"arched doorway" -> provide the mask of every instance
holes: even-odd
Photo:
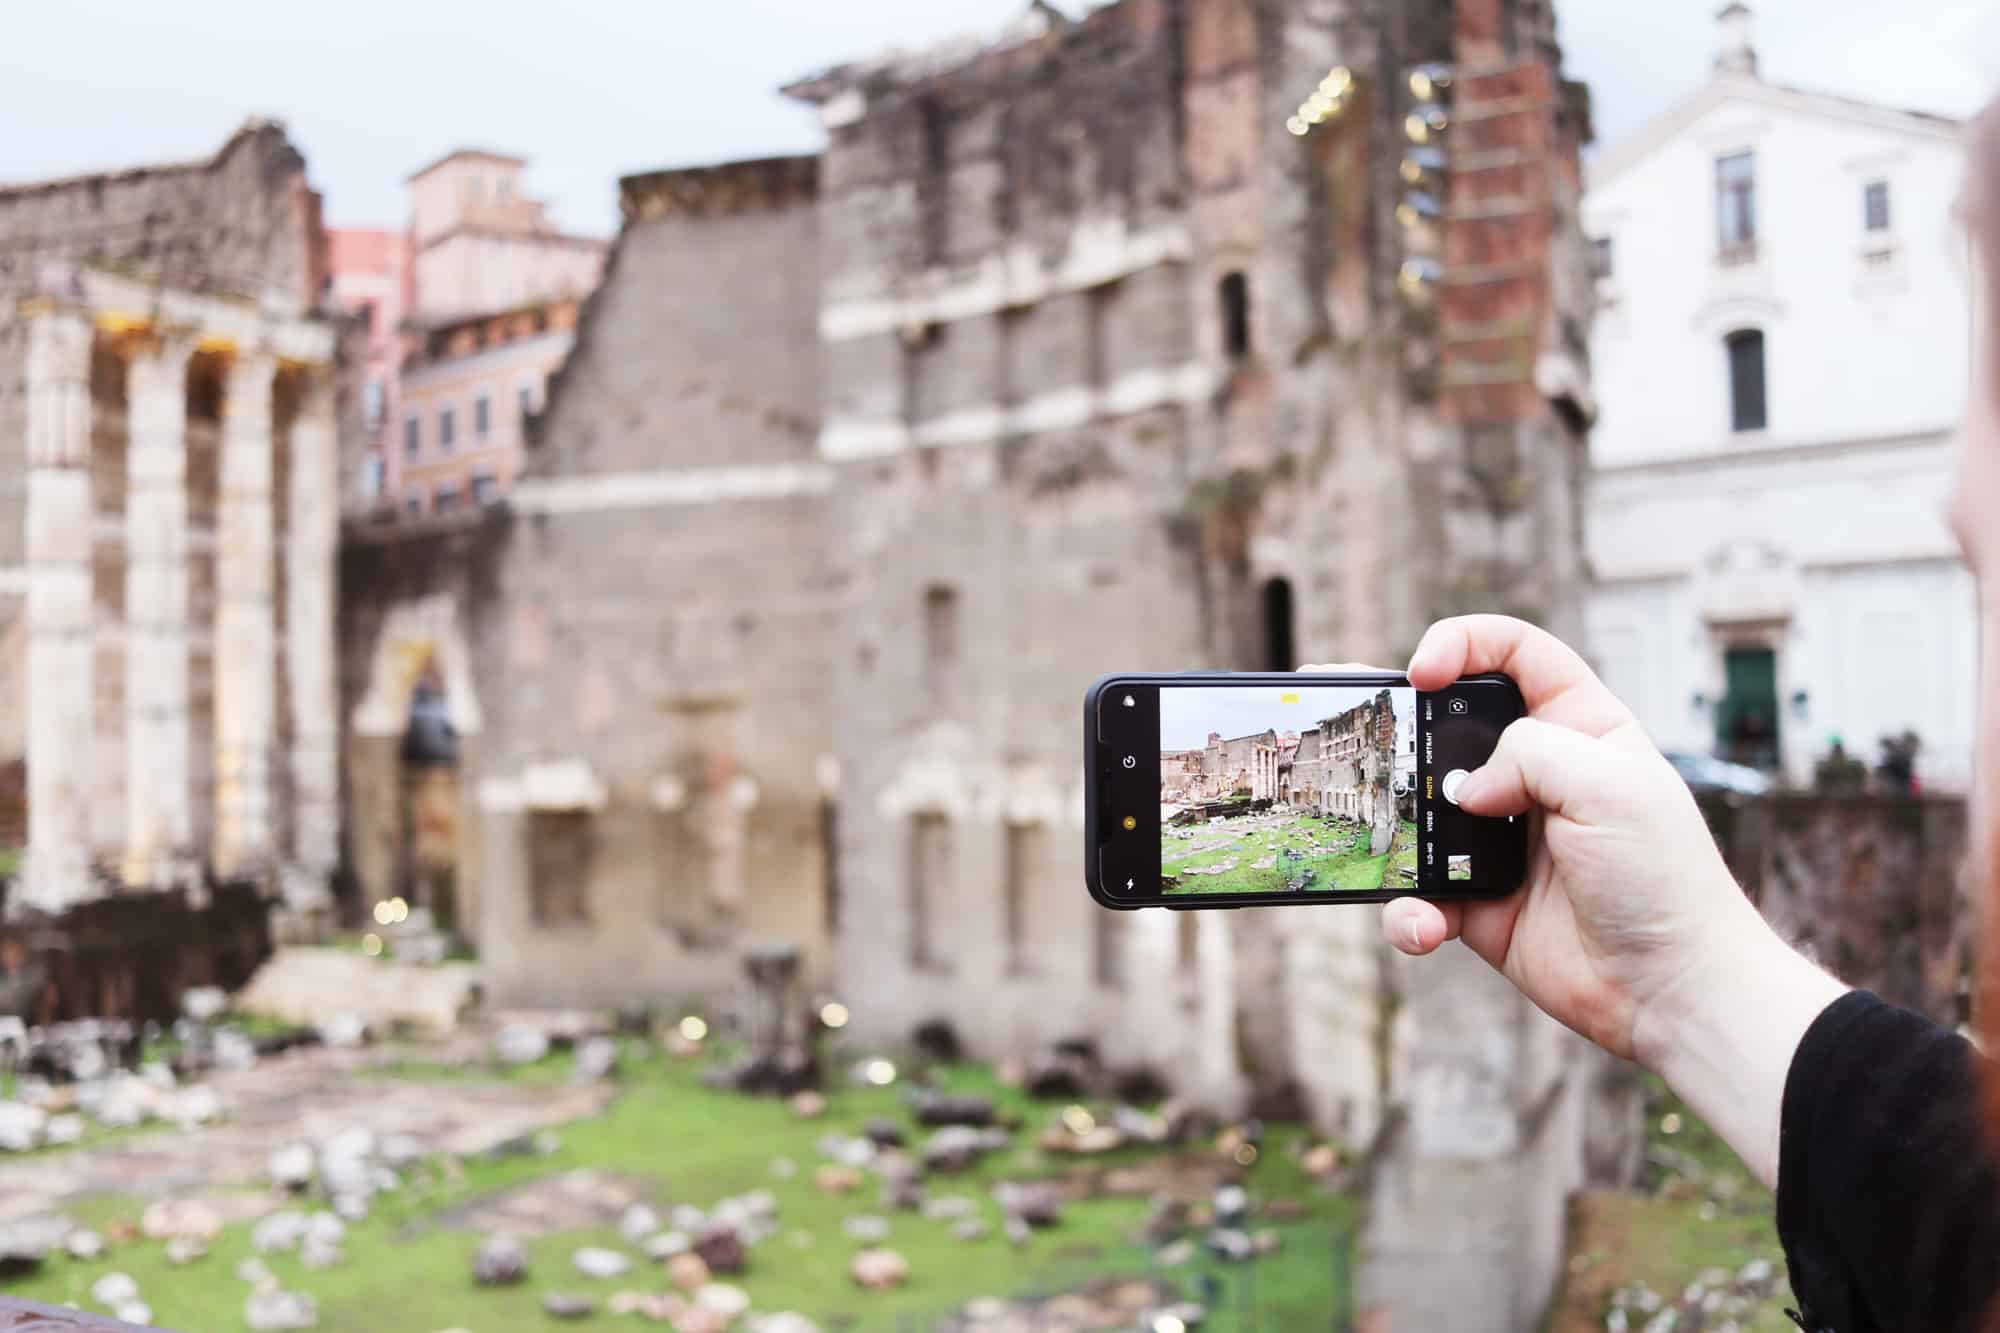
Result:
[[[1262,594],[1265,670],[1271,672],[1292,672],[1300,665],[1295,648],[1293,597],[1290,581],[1283,577],[1273,577],[1264,584]]]
[[[434,656],[422,666],[411,688],[407,719],[400,746],[402,823],[397,872],[398,892],[411,906],[427,908],[440,929],[450,932],[457,930],[461,794],[458,734],[451,715],[444,676]]]

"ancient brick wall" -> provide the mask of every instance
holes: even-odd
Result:
[[[1844,980],[1952,1026],[1966,1020],[1967,981],[1974,958],[1973,916],[1962,877],[1968,831],[1964,799],[1953,796],[1900,797],[1787,792],[1748,802],[1705,797],[1702,808],[1738,881],[1778,932]]]

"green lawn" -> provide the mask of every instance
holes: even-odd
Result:
[[[1025,1119],[1014,1153],[995,1155],[972,1173],[931,1179],[931,1194],[971,1194],[994,1229],[990,1240],[962,1243],[945,1223],[879,1209],[873,1178],[854,1196],[825,1195],[812,1182],[818,1138],[831,1131],[855,1133],[869,1116],[889,1115],[910,1126],[899,1089],[836,1089],[824,1118],[802,1121],[781,1104],[701,1088],[692,1065],[668,1061],[637,1041],[628,1043],[623,1089],[606,1114],[565,1126],[553,1155],[467,1161],[455,1182],[435,1168],[412,1173],[403,1190],[378,1198],[374,1214],[347,1234],[345,1263],[330,1270],[304,1272],[293,1254],[265,1259],[287,1286],[316,1296],[324,1333],[424,1333],[457,1326],[488,1333],[556,1327],[540,1310],[540,1294],[551,1289],[594,1292],[660,1289],[661,1275],[610,1230],[567,1233],[530,1241],[531,1279],[518,1289],[480,1290],[468,1278],[478,1235],[440,1225],[443,1210],[530,1180],[588,1167],[650,1183],[656,1207],[685,1202],[706,1208],[728,1195],[766,1187],[778,1197],[780,1233],[751,1251],[749,1271],[738,1279],[760,1311],[799,1310],[832,1329],[917,1329],[973,1297],[1052,1291],[1101,1274],[1147,1274],[1152,1254],[1133,1239],[1147,1206],[1141,1198],[1102,1198],[1070,1204],[1061,1223],[1016,1250],[1002,1236],[990,1189],[996,1180],[1049,1174],[1075,1168],[1026,1146],[1057,1110],[999,1085],[982,1066],[953,1066],[938,1072],[950,1090],[989,1094]],[[1193,1284],[1198,1271],[1213,1272],[1224,1285],[1210,1329],[1305,1328],[1329,1323],[1353,1218],[1351,1202],[1318,1189],[1291,1158],[1303,1130],[1276,1126],[1245,1181],[1256,1196],[1296,1201],[1303,1215],[1278,1225],[1285,1246],[1250,1268],[1195,1264],[1162,1272]],[[250,1250],[248,1225],[230,1227],[208,1257],[182,1270],[168,1267],[158,1244],[132,1241],[87,1264],[54,1256],[39,1274],[0,1289],[27,1299],[87,1305],[90,1283],[109,1270],[132,1274],[162,1327],[207,1332],[241,1329],[247,1288],[232,1272]],[[892,1246],[910,1261],[913,1280],[900,1292],[862,1292],[847,1278],[848,1259],[860,1247],[841,1232],[840,1219],[855,1212],[889,1216]],[[610,1244],[633,1255],[634,1269],[621,1279],[594,1282],[573,1271],[568,1256],[586,1243]],[[72,1213],[95,1226],[137,1219],[138,1201],[107,1198],[87,1201]],[[520,1080],[568,1076],[565,1057],[519,1072]],[[781,1155],[798,1163],[797,1176],[781,1180],[770,1166]],[[602,1312],[580,1327],[607,1327],[632,1321]],[[1129,1149],[1091,1164],[1135,1161],[1145,1154]],[[413,1064],[396,1077],[440,1076]]]
[[[1389,853],[1369,855],[1369,828],[1349,819],[1275,811],[1162,831],[1162,875],[1179,878],[1165,892],[1180,895],[1286,892],[1291,880],[1309,869],[1315,878],[1305,892],[1370,891],[1382,888],[1392,864],[1414,871],[1416,862],[1416,825],[1402,820]],[[1204,870],[1234,862],[1231,868],[1219,874],[1189,874],[1190,870]],[[1288,859],[1286,852],[1298,853],[1299,860]],[[1273,864],[1260,868],[1259,863],[1268,860]]]
[[[1735,1274],[1752,1259],[1770,1260],[1779,1276],[1776,1292],[1742,1328],[1744,1333],[1797,1333],[1782,1308],[1795,1303],[1783,1278],[1784,1264],[1776,1230],[1773,1194],[1751,1176],[1733,1151],[1657,1079],[1647,1076],[1648,1142],[1664,1165],[1649,1165],[1643,1191],[1579,1194],[1571,1209],[1570,1268],[1549,1320],[1550,1333],[1578,1333],[1601,1329],[1614,1291],[1642,1282],[1670,1300],[1705,1271],[1720,1268]]]

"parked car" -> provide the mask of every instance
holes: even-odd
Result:
[[[1746,796],[1760,796],[1769,793],[1774,785],[1771,777],[1757,769],[1707,755],[1668,751],[1665,756],[1696,794],[1719,793]]]

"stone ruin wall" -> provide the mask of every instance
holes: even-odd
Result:
[[[362,905],[398,891],[399,749],[414,662],[439,660],[460,742],[462,928],[478,943],[487,992],[498,1003],[665,1006],[732,996],[745,946],[778,937],[801,945],[809,986],[831,986],[831,929],[840,906],[828,835],[842,786],[828,707],[832,629],[848,608],[823,525],[829,479],[815,457],[819,389],[813,160],[777,159],[631,177],[622,184],[626,218],[604,284],[586,306],[576,346],[532,429],[527,470],[507,505],[446,523],[350,526],[345,576],[349,606],[350,832]]]

